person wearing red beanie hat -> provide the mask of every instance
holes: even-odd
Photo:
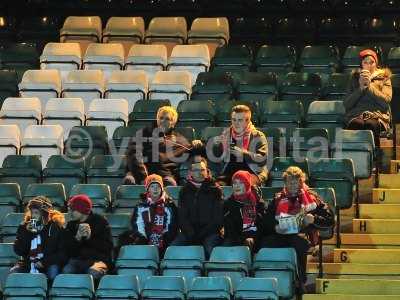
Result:
[[[257,237],[262,230],[260,230],[261,222],[266,209],[264,201],[261,197],[261,193],[258,187],[252,185],[251,180],[252,176],[248,171],[240,170],[233,174],[232,181],[233,194],[224,204],[224,240],[223,245],[227,246],[246,245],[253,250]]]
[[[378,56],[376,52],[370,49],[365,49],[359,53],[360,61],[360,69],[353,71],[347,93],[343,101],[345,109],[345,124],[346,129],[357,130],[371,130],[374,136],[375,145],[379,151],[380,145],[380,136],[382,132],[388,134],[391,130],[391,120],[390,103],[392,99],[391,71],[386,68],[379,68],[378,63]]]
[[[67,223],[66,230],[66,247],[69,258],[68,262],[63,269],[63,273],[74,274],[86,273],[92,275],[95,280],[99,280],[111,268],[111,254],[113,247],[111,232],[110,227],[106,219],[102,216],[92,212],[92,200],[86,195],[81,194],[71,197],[68,203],[69,213],[72,219]]]

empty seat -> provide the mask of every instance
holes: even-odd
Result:
[[[29,70],[24,73],[22,80],[18,85],[19,89],[20,96],[28,98],[31,97],[38,97],[41,101],[43,111],[47,102],[51,98],[56,98],[60,95],[61,91],[61,80],[60,73],[56,70]]]
[[[222,134],[225,129],[225,127],[207,127],[203,129],[201,133],[201,139],[203,142],[207,142],[210,138],[213,138]]]
[[[319,39],[324,43],[330,43],[333,41],[340,45],[346,45],[346,46],[355,41],[360,37],[357,31],[358,27],[358,20],[351,16],[346,14],[338,17],[330,16],[321,19],[318,30],[319,32]]]
[[[215,51],[217,47],[225,45],[229,43],[230,35],[228,18],[224,17],[216,17],[214,18],[197,18],[193,20],[190,31],[188,33],[188,44],[206,44],[209,49],[211,59],[214,55]]]
[[[235,299],[250,299],[277,300],[279,299],[278,292],[278,280],[275,278],[256,278],[244,277],[235,289],[234,295]]]
[[[272,166],[269,173],[269,186],[276,187],[284,187],[284,181],[282,177],[283,173],[291,166],[298,166],[305,173],[306,177],[306,181],[308,181],[310,177],[310,173],[308,159],[304,159],[299,162],[297,158],[289,157],[275,157],[273,160]]]
[[[331,74],[337,71],[339,66],[338,49],[333,46],[320,46],[311,45],[304,47],[299,60],[298,65],[302,72],[317,73],[322,73]]]
[[[1,183],[0,186],[0,224],[1,224],[4,217],[9,213],[17,212],[19,210],[21,203],[21,194],[19,185],[16,183]],[[1,264],[1,258],[0,260],[0,266]]]
[[[74,126],[71,130],[68,138],[65,143],[65,154],[74,157],[79,156],[88,158],[93,155],[100,154],[108,154],[108,137],[106,129],[104,126]]]
[[[94,284],[92,276],[87,274],[60,274],[55,278],[51,289],[50,290],[49,295],[51,299],[92,299],[94,295]]]
[[[273,277],[277,279],[278,287],[278,296],[284,298],[292,298],[295,294],[295,289],[297,278],[297,257],[294,248],[262,248],[256,255],[254,259],[253,268],[255,272],[255,277],[269,278]]]
[[[350,76],[349,74],[339,73],[334,73],[329,76],[327,83],[323,85],[323,86],[321,90],[321,98],[324,100],[343,100],[347,93],[348,84],[350,81]]]
[[[87,47],[90,43],[97,42],[101,42],[102,30],[102,24],[101,20],[99,16],[70,16],[65,19],[63,26],[60,31],[60,42],[76,42],[80,44],[82,52],[82,54],[85,53]]]
[[[346,209],[351,207],[353,203],[353,193],[355,181],[355,174],[353,161],[350,159],[345,158],[345,159],[332,158],[330,159],[321,159],[315,162],[310,162],[310,181],[312,186],[323,188],[324,187],[330,187],[334,188],[336,195],[337,205],[339,209]]]
[[[111,214],[106,214],[105,217],[106,218],[108,222],[110,227],[114,245],[118,245],[118,239],[121,234],[129,230],[131,226],[131,221],[130,223],[131,215],[127,213],[113,213]]]
[[[19,79],[21,79],[25,71],[31,69],[38,69],[39,63],[39,54],[36,47],[35,43],[6,43],[0,50],[0,57],[1,65],[2,69],[14,69],[17,73]]]
[[[131,126],[127,127],[123,126],[116,128],[113,134],[112,140],[110,143],[110,148],[112,152],[113,150],[111,149],[115,149],[116,153],[126,153],[131,138],[136,136],[137,131],[143,129],[143,126],[139,125],[135,126]]]
[[[177,276],[167,276],[152,276],[147,279],[144,284],[142,289],[141,294],[142,299],[161,299],[165,298],[170,299],[178,299],[182,300],[186,299],[185,295],[186,291],[185,281],[183,277]]]
[[[63,83],[62,98],[82,98],[85,104],[85,111],[89,110],[89,104],[93,99],[102,98],[104,90],[104,78],[102,70],[75,70],[69,72],[66,77],[65,81]]]
[[[249,101],[254,100],[262,102],[269,100],[275,100],[275,96],[278,92],[277,85],[277,77],[274,73],[270,73],[243,72],[240,77],[237,89],[239,95],[238,100],[245,100]]]
[[[321,76],[315,73],[301,73],[290,72],[286,76],[280,86],[280,91],[279,100],[288,100],[295,101],[300,100],[307,111],[310,102],[317,100],[319,96],[320,90],[322,86]]]
[[[119,43],[123,45],[125,49],[126,55],[133,44],[139,44],[143,41],[145,32],[145,26],[144,21],[142,17],[110,17],[103,31],[102,40],[103,43]]]
[[[314,40],[314,33],[316,32],[316,28],[315,23],[313,18],[306,14],[307,15],[286,16],[279,18],[273,23],[273,27],[275,35],[275,43],[280,43],[278,44],[286,43],[288,40],[297,45],[312,44]]]
[[[1,239],[3,243],[13,243],[15,240],[17,232],[19,226],[23,221],[24,217],[24,213],[8,213],[3,219],[1,231]]]
[[[187,25],[185,17],[155,17],[151,19],[151,20],[146,31],[144,43],[149,44],[162,44],[166,45],[168,54],[170,54],[174,46],[178,44],[185,44],[187,39]]]
[[[249,248],[246,246],[236,246],[232,247],[217,247],[213,248],[209,261],[204,263],[204,267],[208,276],[212,277],[215,276],[228,276],[232,281],[233,286],[237,286],[241,279],[242,278],[248,276],[251,265],[251,256]]]
[[[195,82],[199,73],[208,71],[210,64],[210,55],[209,50],[207,46],[202,44],[203,45],[178,45],[173,48],[171,55],[168,60],[167,70],[178,71],[189,71],[192,76],[192,82]]]
[[[167,65],[167,48],[163,45],[133,45],[130,50],[126,58],[125,63],[125,70],[142,70],[146,72],[149,77],[150,82],[154,76],[156,72],[161,71],[165,69]]]
[[[24,17],[19,24],[18,33],[18,38],[23,41],[34,42],[38,45],[38,49],[43,49],[46,43],[50,41],[57,41],[59,36],[59,31],[61,24],[60,16],[56,15],[47,15],[43,16],[43,11],[40,7],[35,14],[34,12],[31,16]],[[28,2],[26,6],[30,6]]]
[[[327,129],[321,128],[296,128],[293,132],[290,145],[290,156],[295,157],[298,159],[307,158],[310,160],[313,160],[321,158],[330,158],[330,142],[328,133]]]
[[[103,183],[109,185],[111,190],[111,194],[114,199],[114,194],[117,188],[122,182],[126,172],[126,157],[122,155],[96,155],[93,156],[87,169],[87,182],[92,184],[96,184]]]
[[[18,89],[17,87],[19,80],[15,71],[16,70],[0,70],[0,108],[6,98],[9,97],[17,97],[18,95]]]
[[[296,58],[296,52],[294,48],[290,46],[263,45],[258,51],[255,60],[255,64],[258,72],[274,72],[278,74],[285,74],[289,72],[292,72],[295,66]]]
[[[397,23],[398,21],[396,17],[387,16],[383,17],[384,16],[378,17],[374,16],[374,17],[364,19],[360,25],[360,30],[362,42],[367,42],[374,41],[382,45],[391,45],[398,40],[398,32],[399,28]]]
[[[143,100],[147,98],[149,79],[146,72],[141,70],[128,70],[126,71],[113,71],[109,79],[107,80],[104,94],[104,98],[113,99],[126,99],[128,102],[128,111],[131,112],[137,100]]]
[[[286,142],[284,138],[284,133],[287,131],[283,128],[277,127],[263,127],[258,129],[264,133],[264,134],[267,139],[268,143],[269,150],[268,148],[269,153],[273,153],[274,156],[286,156],[286,152],[287,148]]]
[[[142,287],[148,277],[155,275],[158,268],[159,259],[159,255],[157,247],[150,245],[129,245],[121,247],[118,258],[116,260],[115,264],[116,270],[119,275],[138,275],[139,280]]]
[[[251,49],[245,45],[226,45],[219,48],[217,48],[214,56],[212,60],[212,70],[219,71],[249,71],[252,64],[253,59]]]
[[[84,125],[85,120],[84,105],[84,101],[80,98],[52,98],[47,102],[43,117],[43,125],[59,125],[63,127],[64,135],[64,139],[66,140],[72,127],[76,126],[80,126]]]
[[[113,70],[122,70],[124,66],[124,59],[125,55],[123,46],[120,44],[109,43],[109,44],[94,43],[89,45],[83,58],[83,69],[88,70],[102,70],[105,77],[108,78]]]
[[[164,106],[171,106],[171,102],[168,100],[153,100],[149,101],[145,100],[138,100],[135,104],[133,111],[129,116],[129,123],[130,121],[129,127],[132,121],[134,126],[138,125],[142,125],[144,126],[149,125],[153,125],[156,120],[156,117],[158,109]]]
[[[197,79],[193,88],[191,99],[202,100],[230,100],[234,92],[234,80],[231,74],[227,72],[203,72],[198,75]]]
[[[274,186],[276,187],[261,187],[261,191],[263,200],[268,203],[271,203],[275,198],[276,194],[282,191],[282,187],[278,186]]]
[[[179,102],[182,100],[189,100],[191,92],[192,85],[191,74],[186,71],[158,71],[155,75],[149,87],[148,99],[169,99],[172,106],[177,107]]]
[[[385,61],[385,63],[390,70],[395,74],[396,74],[400,73],[400,47],[391,47],[389,51],[387,57]]]
[[[192,280],[196,277],[201,276],[203,268],[203,263],[205,260],[204,248],[201,246],[169,246],[166,251],[163,259],[160,265],[160,269],[164,277],[165,276],[181,276],[185,278],[186,284],[188,288],[191,286]]]
[[[356,179],[365,179],[371,177],[374,162],[375,146],[372,132],[368,130],[337,130],[335,137],[335,142],[333,148],[333,152],[332,156],[335,158],[347,158],[353,161]]]
[[[139,299],[139,286],[138,277],[131,275],[106,275],[101,278],[98,287],[96,291],[96,299]]]
[[[123,99],[94,99],[90,104],[87,116],[86,124],[89,126],[105,126],[107,131],[108,136],[112,136],[114,130],[120,126],[126,126],[128,122],[128,104],[127,100]]]
[[[194,279],[191,287],[189,287],[187,295],[189,299],[213,299],[215,298],[223,300],[230,300],[232,296],[232,287],[231,278],[224,276],[216,277],[212,277],[197,277]]]
[[[47,279],[45,274],[40,273],[38,274],[15,273],[8,276],[4,287],[3,294],[6,299],[29,299],[36,300],[45,299],[47,294]]]
[[[8,268],[12,266],[16,263],[19,258],[15,253],[13,247],[13,243],[0,243],[0,268],[3,267],[8,267]],[[0,285],[4,287],[3,283],[2,277]]]
[[[113,203],[113,211],[116,213],[132,213],[134,208],[142,201],[142,196],[146,191],[145,187],[141,185],[121,185],[116,189],[115,200]]]
[[[0,113],[0,125],[9,124],[17,124],[21,133],[23,133],[28,126],[35,124],[40,124],[42,116],[41,115],[41,101],[37,98],[14,98],[10,97],[5,100],[1,108]]]
[[[279,127],[291,128],[300,127],[302,123],[304,116],[304,109],[302,103],[299,101],[266,101],[261,105],[260,122],[260,126],[264,127],[268,126]]]
[[[196,132],[201,132],[205,128],[213,125],[214,121],[215,112],[215,108],[212,102],[208,101],[198,100],[184,100],[179,103],[177,110],[179,117],[178,126],[190,126],[195,128]]]
[[[48,159],[46,167],[43,170],[43,183],[62,183],[65,189],[66,195],[69,195],[72,188],[75,184],[79,184],[84,183],[86,178],[85,169],[85,161],[81,158],[77,158],[69,157],[61,155],[53,155]]]
[[[40,156],[42,162],[43,168],[45,167],[47,162],[48,158],[52,155],[62,154],[64,149],[63,128],[59,125],[31,125],[26,128],[21,143],[21,154],[26,155],[36,155]]]
[[[52,204],[56,209],[61,211],[65,211],[66,196],[65,189],[62,183],[34,183],[28,185],[25,192],[23,196],[23,206],[27,205],[30,200],[38,196],[44,196],[50,199]]]
[[[111,206],[111,194],[110,187],[106,184],[77,184],[73,186],[70,192],[70,197],[80,194],[85,194],[92,200],[93,206],[93,211],[101,214],[105,214]]]
[[[60,71],[62,78],[65,78],[68,72],[72,70],[77,70],[81,69],[82,62],[82,58],[81,49],[79,43],[56,43],[53,42],[46,44],[40,57],[40,69],[55,69]]]
[[[9,155],[14,155],[19,154],[21,142],[21,136],[19,128],[17,125],[0,125],[0,163],[2,163],[5,157]]]
[[[39,156],[35,155],[8,155],[4,160],[2,166],[0,170],[0,183],[18,183],[21,189],[21,194],[24,194],[26,187],[31,183],[38,183],[41,181],[41,177],[42,165]]]

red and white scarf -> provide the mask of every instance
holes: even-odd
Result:
[[[30,273],[41,273],[36,269],[35,264],[43,258],[43,254],[42,243],[40,234],[37,234],[31,241],[30,254],[29,252],[30,264]]]
[[[157,246],[159,249],[163,249],[165,245],[164,244],[163,235],[166,231],[165,226],[165,202],[166,196],[164,190],[159,199],[155,201],[149,196],[147,196],[147,202],[150,206],[154,206],[154,214],[152,220],[150,217],[150,209],[149,212],[149,219],[151,228],[150,229],[150,234],[148,240],[148,244]]]
[[[243,132],[239,134],[235,131],[233,126],[231,126],[225,130],[224,131],[222,135],[223,135],[224,139],[223,148],[224,146],[224,154],[228,148],[229,149],[231,143],[234,141],[237,143],[237,146],[245,150],[248,150],[250,144],[250,140],[251,132],[255,130],[255,128],[251,121],[250,121],[248,125]]]
[[[313,211],[317,208],[317,203],[315,197],[310,193],[306,184],[303,185],[298,194],[295,198],[290,196],[286,188],[283,189],[280,196],[277,200],[276,215],[275,214],[276,219],[283,217],[293,216],[303,211],[306,213]]]

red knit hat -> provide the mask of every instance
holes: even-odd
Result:
[[[362,60],[367,56],[372,56],[375,61],[376,64],[378,64],[378,58],[376,52],[370,49],[364,49],[366,50],[362,50],[359,54],[361,60]]]
[[[86,215],[89,215],[92,209],[92,202],[90,198],[87,195],[83,194],[78,194],[80,195],[76,195],[70,198],[68,205],[71,209],[79,212]]]
[[[162,190],[164,186],[163,184],[163,180],[162,177],[156,174],[152,174],[148,176],[147,176],[144,183],[147,191],[150,185],[150,184],[154,183],[158,183],[160,186]]]
[[[245,185],[246,193],[250,191],[251,189],[251,174],[247,171],[240,170],[240,171],[235,172],[232,177],[232,182],[234,179],[238,179],[239,180]]]

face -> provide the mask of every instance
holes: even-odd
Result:
[[[372,73],[376,70],[377,66],[375,61],[372,56],[366,56],[362,61],[361,66],[362,64],[362,69],[368,70]]]
[[[299,178],[293,177],[288,177],[285,182],[285,186],[290,196],[297,196],[301,188],[302,182]]]
[[[233,194],[236,195],[243,195],[246,191],[245,185],[242,181],[238,179],[234,179],[232,182]]]
[[[42,215],[39,209],[33,208],[30,211],[31,215],[31,219],[41,220],[42,216]]]
[[[83,214],[75,210],[73,210],[70,208],[68,208],[68,212],[70,216],[71,220],[76,221],[82,220],[86,215]]]
[[[149,191],[150,197],[154,199],[158,199],[161,195],[162,191],[160,185],[157,183],[151,183],[148,190]]]
[[[162,131],[166,131],[171,128],[175,125],[173,122],[173,118],[171,114],[167,112],[165,112],[160,115],[158,120],[157,121],[158,126]]]
[[[198,162],[200,163],[196,163],[192,164],[191,169],[191,175],[194,181],[197,182],[203,182],[208,175],[208,171],[205,163],[203,162]]]
[[[231,122],[234,129],[238,134],[242,133],[247,127],[250,121],[247,113],[239,113],[233,112],[231,116]]]

